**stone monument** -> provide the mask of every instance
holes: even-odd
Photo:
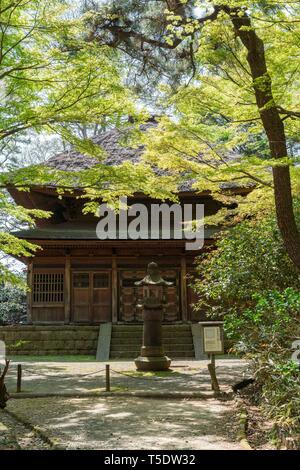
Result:
[[[166,288],[174,284],[165,280],[161,277],[158,265],[152,261],[147,268],[147,275],[140,281],[135,282],[135,287],[143,287],[143,295],[139,302],[138,306],[143,308],[143,341],[140,356],[135,359],[135,363],[138,370],[147,371],[161,371],[169,369],[171,361],[164,353],[162,342],[162,327],[163,307],[166,297]]]

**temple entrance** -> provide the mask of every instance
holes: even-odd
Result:
[[[94,323],[107,322],[111,321],[111,275],[109,271],[98,271],[96,272],[73,272],[72,277],[72,301],[71,305],[72,319],[73,322],[84,323]]]
[[[119,321],[129,323],[142,322],[142,311],[136,307],[138,299],[142,293],[142,287],[136,288],[134,282],[141,279],[145,276],[145,270],[121,270],[119,273],[119,290],[120,294],[119,299]],[[162,269],[161,272],[164,279],[168,281],[172,281],[174,286],[166,288],[167,302],[163,310],[163,322],[172,322],[181,320],[180,311],[180,295],[179,272],[178,270]]]

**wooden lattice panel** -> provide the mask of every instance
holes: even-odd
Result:
[[[142,297],[143,291],[143,287],[136,288],[134,285],[135,281],[140,280],[145,276],[145,271],[131,270],[133,271],[124,271],[120,272],[120,291],[119,320],[130,323],[131,322],[142,322],[142,309],[137,308],[138,299]],[[166,270],[161,272],[165,279],[174,282],[174,286],[166,288],[166,300],[167,302],[163,310],[163,321],[168,322],[176,321],[180,319],[179,285],[178,274],[177,270]]]
[[[34,273],[33,278],[33,304],[41,304],[45,303],[49,304],[58,303],[62,303],[64,300],[64,273]]]
[[[134,284],[136,280],[139,280],[145,276],[145,271],[136,271],[122,271],[120,274],[120,320],[128,323],[133,322],[142,322],[142,311],[136,307],[138,302],[138,298],[142,295],[142,288],[136,288]]]
[[[179,294],[179,278],[177,270],[164,270],[163,275],[164,279],[169,280],[167,281],[173,282],[174,285],[166,289],[166,303],[163,309],[163,322],[171,322],[176,321],[180,319],[180,307]]]

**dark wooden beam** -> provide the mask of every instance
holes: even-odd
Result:
[[[29,261],[28,263],[27,274],[27,285],[29,289],[27,292],[27,319],[28,323],[32,323],[32,306],[33,286],[33,261]]]
[[[64,306],[65,322],[66,324],[70,323],[71,319],[71,259],[70,254],[66,254],[65,261],[65,270],[64,291]]]
[[[113,254],[112,257],[112,263],[111,284],[112,305],[112,322],[115,323],[118,321],[118,289],[117,268],[117,259],[115,254]]]
[[[186,267],[186,256],[183,254],[181,257],[181,265],[180,276],[181,296],[181,303],[182,321],[186,321],[188,320],[187,313],[187,287],[186,276],[187,272]]]

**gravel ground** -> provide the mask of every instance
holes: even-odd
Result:
[[[203,401],[199,400],[164,400],[128,398],[124,399],[116,398],[87,398],[75,399],[49,398],[47,399],[35,399],[13,400],[9,403],[9,409],[24,419],[28,419],[34,424],[44,428],[48,436],[53,439],[60,448],[69,449],[116,449],[185,450],[208,449],[237,450],[242,448],[236,440],[236,421],[233,402],[222,402],[212,399]]]
[[[228,450],[241,448],[236,439],[237,420],[233,401],[220,402],[214,399],[201,400],[191,399],[146,399],[129,397],[124,398],[116,397],[105,398],[45,398],[9,400],[7,408],[22,419],[42,429],[60,448],[71,449],[171,449],[221,449]],[[207,368],[207,361],[189,361],[174,361],[170,372],[155,374],[142,374],[136,372],[133,362],[110,361],[112,372],[111,382],[112,390],[154,391],[210,391],[211,387]],[[31,362],[22,361],[23,371],[22,392],[38,392],[69,391],[78,392],[103,390],[105,383],[103,367],[104,363],[86,362],[73,363],[53,362]],[[14,423],[12,418],[0,410],[0,424],[7,427],[6,442],[0,444],[9,448],[49,448],[47,444],[19,423]],[[234,359],[217,360],[217,374],[222,391],[229,391],[232,384],[243,378],[247,363]],[[13,393],[16,388],[16,362],[11,364],[7,382],[8,390]]]
[[[118,362],[110,361],[111,371],[111,386],[113,390],[146,391],[195,391],[199,392],[211,390],[209,375],[207,368],[207,361],[189,361],[172,361],[172,371],[153,374],[137,373],[133,362]],[[22,391],[27,392],[50,392],[57,391],[80,392],[105,390],[105,364],[97,362],[83,363],[29,362],[23,362]],[[231,385],[242,379],[246,366],[246,362],[235,359],[217,360],[217,375],[222,391],[229,391]],[[17,364],[12,362],[7,378],[8,389],[12,392],[16,391],[16,370]]]
[[[45,450],[49,449],[49,445],[44,442],[43,440],[21,423],[11,416],[4,411],[0,409],[0,451],[5,450]]]

